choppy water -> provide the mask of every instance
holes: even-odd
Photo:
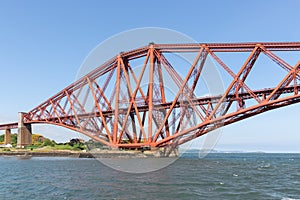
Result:
[[[92,159],[58,158],[32,158],[28,160],[19,160],[13,157],[0,157],[0,164],[1,175],[0,184],[0,199],[231,199],[300,199],[300,154],[211,154],[203,159],[199,159],[197,155],[186,155],[178,160],[170,166],[155,172],[143,174],[131,174],[113,170],[103,165],[96,160]]]

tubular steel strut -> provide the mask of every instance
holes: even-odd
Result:
[[[106,145],[113,147],[138,148],[146,146],[155,147],[160,147],[168,145],[179,145],[218,128],[261,113],[270,110],[300,102],[299,88],[300,62],[291,65],[273,52],[289,51],[300,51],[300,42],[287,42],[285,43],[232,43],[210,44],[154,44],[119,54],[64,89],[24,115],[24,124],[43,123],[57,125],[82,133],[87,136]],[[196,92],[207,56],[209,57],[231,78],[231,82],[226,86],[223,94],[211,96],[197,96]],[[285,76],[270,88],[258,89],[252,89],[247,83],[247,79],[261,55],[271,60],[272,64],[284,69]],[[188,66],[183,66],[186,72],[186,76],[180,76],[177,70],[172,65],[172,59],[168,58],[169,53],[191,53],[195,55],[193,63]],[[224,53],[231,54],[248,52],[248,56],[238,71],[233,69],[217,54]],[[174,94],[168,94],[166,86],[167,81],[174,83],[175,90]],[[16,128],[18,123],[0,124],[0,129]],[[141,69],[134,70],[137,62],[141,62]],[[195,123],[191,122],[192,118]]]

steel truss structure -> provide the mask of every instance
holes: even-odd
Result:
[[[290,43],[232,43],[210,44],[154,44],[126,52],[122,52],[61,91],[24,115],[24,124],[43,123],[57,125],[79,132],[95,140],[112,147],[132,148],[151,147],[161,147],[169,145],[177,146],[207,133],[218,128],[261,113],[270,110],[296,103],[300,101],[299,87],[300,69],[300,61],[292,65],[274,53],[286,51],[291,52],[300,51],[300,42]],[[246,81],[253,69],[257,61],[263,55],[269,59],[272,65],[283,69],[285,76],[271,87],[266,88],[252,89]],[[225,87],[224,94],[197,96],[197,90],[201,90],[200,84],[202,73],[208,57],[231,78]],[[185,72],[184,76],[180,75],[177,68],[173,66],[174,59],[169,54],[188,53],[195,57],[192,63],[180,64],[180,69]],[[242,65],[235,69],[227,64],[218,54],[232,54],[232,59],[241,59],[234,55],[238,53],[248,53]],[[168,81],[175,89],[170,92],[166,86]]]

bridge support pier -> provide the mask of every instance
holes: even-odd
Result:
[[[179,151],[177,146],[168,146],[161,148],[163,149],[163,153],[162,151],[164,157],[178,157],[179,155]]]
[[[4,141],[5,146],[7,144],[11,144],[11,129],[7,129],[5,130]]]
[[[32,145],[32,135],[31,124],[24,124],[23,119],[23,117],[24,113],[20,112],[18,118],[18,130],[17,147],[20,148],[24,148],[25,146]]]

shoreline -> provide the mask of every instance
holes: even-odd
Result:
[[[137,151],[131,151],[109,150],[92,151],[88,152],[78,151],[63,150],[41,151],[17,150],[13,150],[15,151],[0,151],[0,157],[3,156],[14,156],[18,158],[22,158],[39,157],[60,157],[81,158],[154,158],[167,157],[162,155],[157,151],[143,151],[145,152]],[[173,155],[169,157],[174,157],[174,155]]]
[[[28,159],[32,157],[59,157],[82,158],[157,158],[176,157],[180,157],[180,154],[175,156],[176,155],[166,156],[162,155],[157,151],[143,151],[145,152],[137,151],[133,151],[111,150],[104,150],[87,152],[81,151],[62,150],[42,151],[17,150],[13,150],[15,151],[0,151],[0,157],[16,157],[22,159]],[[261,154],[279,154],[277,153],[268,153],[254,152],[252,153]],[[227,153],[217,153],[218,154],[229,154]],[[247,153],[236,153],[239,154],[249,154]],[[288,154],[298,154],[296,153],[287,153]],[[212,154],[216,154],[216,153],[212,153]],[[286,153],[282,153],[282,154],[286,154]]]
[[[40,152],[22,151],[13,151],[11,152],[0,152],[0,156],[5,156],[24,157],[29,157],[27,158],[34,157],[65,157],[82,158],[94,158],[94,157],[91,153],[85,152],[71,152],[63,151],[45,152]]]

